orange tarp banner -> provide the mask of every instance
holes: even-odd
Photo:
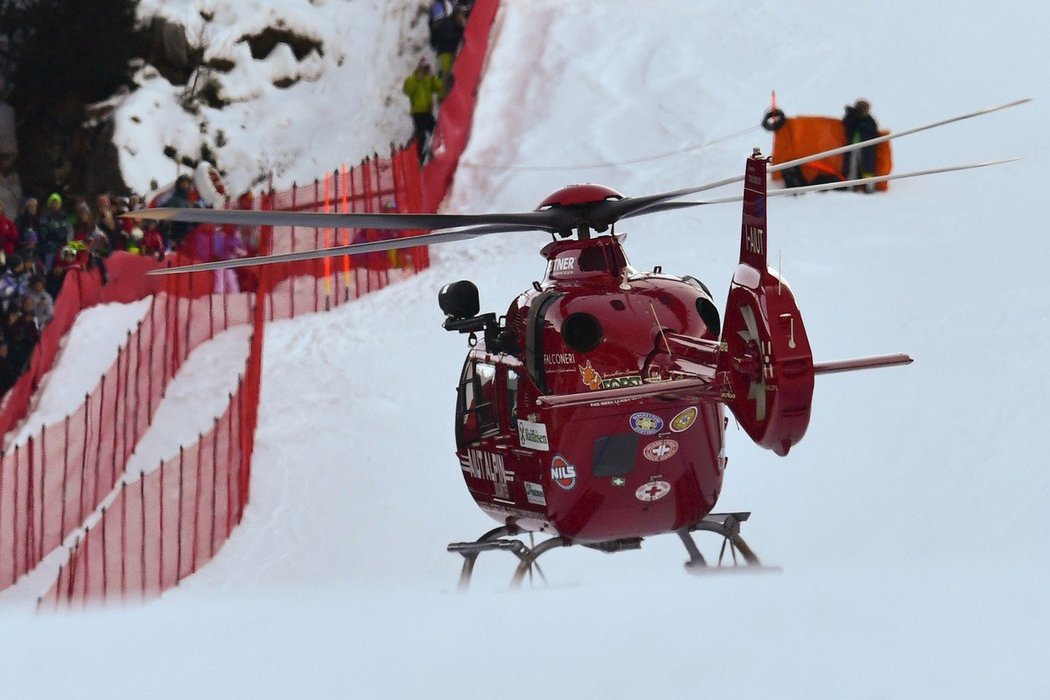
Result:
[[[844,129],[840,120],[836,118],[817,116],[794,116],[786,119],[783,126],[774,132],[773,153],[773,163],[782,163],[846,145]],[[843,178],[843,155],[839,154],[800,166],[801,172],[807,183],[812,184],[819,179],[825,181]],[[875,145],[876,169],[875,175],[888,175],[892,169],[892,156],[889,142],[883,142]],[[888,183],[884,182],[876,184],[877,190],[886,191]],[[776,181],[783,178],[782,172],[771,174]]]

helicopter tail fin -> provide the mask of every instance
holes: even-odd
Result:
[[[765,272],[767,265],[767,227],[766,208],[767,196],[766,160],[756,148],[754,154],[747,160],[744,182],[744,192],[740,250],[740,264]]]
[[[767,159],[757,152],[748,159],[746,170],[739,263],[731,285],[723,318],[722,343],[717,369],[724,391],[723,400],[748,434],[756,443],[783,456],[802,438],[808,426],[814,380],[812,354],[799,310],[789,287],[767,264],[766,177]]]

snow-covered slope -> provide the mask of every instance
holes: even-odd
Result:
[[[754,511],[745,534],[764,560],[784,567],[781,575],[692,578],[681,572],[684,553],[674,538],[654,538],[640,551],[611,556],[573,549],[545,554],[546,588],[507,593],[511,558],[481,560],[470,595],[454,594],[459,562],[443,546],[491,527],[461,485],[451,434],[453,390],[465,347],[462,337],[441,332],[435,292],[445,281],[475,279],[485,310],[497,311],[541,273],[540,234],[508,235],[434,251],[435,266],[425,274],[330,313],[272,324],[268,331],[252,499],[243,524],[212,564],[144,609],[6,621],[0,630],[22,694],[109,694],[100,669],[116,669],[123,687],[162,696],[565,697],[1040,697],[1050,692],[1044,636],[1050,613],[1042,582],[1050,572],[1047,461],[1041,446],[1050,406],[1041,361],[1050,350],[1050,304],[1036,286],[1050,247],[1038,219],[1049,89],[1033,72],[1050,57],[1041,35],[1050,11],[1016,1],[935,8],[894,1],[876,8],[826,3],[752,3],[505,0],[472,134],[448,209],[458,211],[530,210],[550,191],[573,181],[598,181],[634,195],[738,175],[753,144],[768,148],[769,135],[755,128],[773,88],[788,114],[839,114],[843,104],[866,96],[884,128],[897,130],[1028,95],[1036,103],[895,143],[897,171],[1018,155],[1025,161],[994,169],[894,183],[887,195],[821,194],[770,201],[770,241],[799,300],[818,360],[905,350],[917,360],[908,368],[819,378],[810,432],[786,460],[762,451],[732,431],[723,508]],[[724,295],[735,261],[740,207],[729,205],[631,220],[622,226],[634,266],[696,275]]]

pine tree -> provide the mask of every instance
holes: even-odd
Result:
[[[122,85],[130,82],[130,59],[136,54],[136,13],[138,0],[0,0],[0,56],[10,101],[15,108],[22,158],[44,159],[44,166],[35,176],[23,168],[23,186],[30,190],[51,186],[51,182],[41,182],[40,172],[61,170],[61,162],[69,151],[76,131],[84,119],[85,105],[108,98]]]

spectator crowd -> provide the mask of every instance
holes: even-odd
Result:
[[[145,208],[139,195],[112,197],[106,194],[96,196],[93,207],[85,197],[74,197],[68,202],[60,193],[52,193],[44,201],[43,208],[36,197],[28,197],[12,220],[0,201],[0,396],[7,392],[24,369],[43,328],[52,320],[55,299],[69,270],[96,270],[103,284],[108,282],[107,258],[116,250],[161,259],[182,246],[191,232],[186,225],[173,225],[162,228],[155,220],[138,221],[122,218],[121,214]],[[190,176],[184,175],[178,178],[171,194],[158,199],[166,206],[194,206],[196,198]],[[208,249],[215,248],[212,238],[219,238],[238,255],[244,253],[239,231],[216,233],[210,229],[203,238]],[[199,259],[214,259],[215,255],[197,249],[203,246],[195,242],[189,254]]]
[[[108,280],[107,258],[116,251],[159,258],[179,249],[197,260],[225,259],[247,255],[256,245],[254,232],[228,227],[198,227],[177,223],[161,226],[157,221],[124,219],[120,215],[146,207],[139,195],[120,196],[98,195],[92,205],[86,197],[78,196],[67,199],[55,191],[42,201],[29,196],[12,218],[0,201],[0,398],[7,392],[24,369],[43,328],[53,319],[55,298],[69,270],[96,271],[104,285]],[[415,72],[406,79],[403,90],[409,99],[421,161],[428,156],[429,141],[435,125],[434,111],[452,87],[452,64],[461,44],[472,1],[456,0],[433,0],[429,14],[430,43],[435,53],[438,71],[432,73],[429,60],[422,58]],[[176,181],[172,192],[149,204],[173,207],[200,206],[190,175],[181,175]],[[238,292],[239,278],[227,270],[216,276],[216,292]]]

